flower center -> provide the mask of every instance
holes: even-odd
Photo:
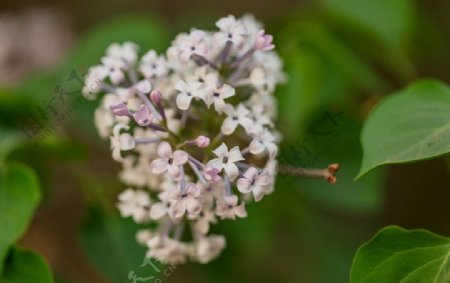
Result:
[[[170,166],[173,162],[173,158],[172,157],[168,159],[168,164],[170,164]]]
[[[229,159],[227,158],[229,157],[224,157],[223,159],[223,163],[227,163]]]

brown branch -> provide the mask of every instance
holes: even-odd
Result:
[[[339,170],[340,164],[330,164],[327,168],[323,169],[315,169],[309,168],[295,167],[287,165],[280,164],[278,170],[280,174],[298,176],[313,178],[321,178],[327,180],[331,184],[336,183],[337,179],[335,173]]]

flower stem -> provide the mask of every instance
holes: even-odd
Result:
[[[339,164],[330,164],[327,168],[321,169],[314,169],[310,168],[296,167],[285,165],[280,164],[278,170],[280,174],[287,175],[299,176],[311,178],[321,178],[327,180],[331,184],[336,183],[337,179],[334,174],[339,170]]]

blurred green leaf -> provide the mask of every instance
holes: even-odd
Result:
[[[24,140],[23,139],[23,134],[19,133],[16,131],[9,130],[0,126],[0,171],[3,166],[6,158],[10,152],[20,145],[20,141]]]
[[[2,175],[0,191],[0,226],[2,230],[0,237],[0,274],[2,274],[2,265],[9,248],[25,231],[40,200],[40,189],[37,177],[33,171],[25,165],[15,163],[6,167]]]
[[[281,110],[280,114],[281,126],[286,126],[285,136],[289,141],[297,137],[300,133],[304,132],[312,117],[316,113],[332,107],[345,108],[354,103],[353,98],[358,91],[363,90],[372,94],[377,94],[386,90],[388,86],[384,80],[374,71],[370,65],[357,55],[341,40],[335,36],[323,25],[313,22],[301,22],[290,25],[284,29],[280,36],[280,52],[285,61],[288,82],[277,92]]]
[[[395,1],[385,0],[367,0],[363,1],[353,0],[336,1],[330,0],[321,0],[322,4],[329,13],[337,19],[333,24],[342,25],[354,37],[358,40],[363,36],[369,35],[369,40],[372,46],[372,50],[376,50],[376,54],[383,54],[377,58],[387,64],[400,75],[402,79],[409,79],[415,76],[415,70],[406,52],[407,48],[411,42],[413,27],[416,20],[415,13],[415,4],[409,0],[399,0]],[[358,35],[354,35],[355,31]]]
[[[367,0],[363,1],[357,0],[345,0],[341,1],[327,0],[320,0],[326,8],[342,17],[344,19],[349,21],[355,25],[370,32],[388,44],[393,45],[400,45],[410,34],[414,18],[414,5],[412,1],[408,0],[398,0],[394,1],[386,0]]]
[[[298,48],[290,53],[286,66],[288,74],[288,83],[280,90],[279,101],[280,109],[284,109],[280,113],[281,127],[287,138],[291,140],[297,138],[300,133],[305,131],[310,120],[316,111],[327,108],[332,103],[340,99],[339,95],[343,93],[346,86],[345,80],[340,72],[332,65],[327,65],[326,61],[315,52],[307,49]]]
[[[27,250],[25,250],[14,247],[11,251],[6,261],[5,266],[5,270],[3,277],[0,281],[2,283],[50,283],[54,282],[52,274],[50,269],[48,265],[45,260],[41,256],[34,252]]]
[[[446,238],[432,233],[425,230],[407,230],[394,226],[389,226],[377,233],[374,238],[359,248],[355,256],[351,272],[351,282],[356,283],[363,282],[367,283],[392,282],[404,282],[436,283],[440,282],[444,283],[450,281],[448,270],[444,270],[450,257],[450,238]]]
[[[361,137],[364,153],[363,160],[358,178],[377,166],[385,164],[401,163],[431,158],[448,153],[450,149],[450,88],[444,83],[430,79],[428,80],[421,80],[385,99],[373,111],[365,124]]]
[[[149,265],[141,267],[147,249],[137,243],[136,238],[137,226],[129,219],[125,219],[116,214],[110,214],[98,208],[90,208],[86,219],[83,225],[80,236],[82,245],[86,254],[91,262],[95,265],[110,282],[122,283],[128,280],[129,273],[133,272],[140,277],[153,276],[157,277],[157,271]],[[155,266],[161,266],[159,263],[155,262]]]

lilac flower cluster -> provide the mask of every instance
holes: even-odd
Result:
[[[164,56],[151,49],[139,59],[137,46],[130,42],[111,44],[100,64],[91,68],[85,82],[84,95],[89,99],[95,99],[99,93],[103,94],[101,105],[95,112],[95,123],[102,138],[110,138],[113,159],[121,163],[123,167],[118,177],[130,187],[119,195],[118,209],[123,217],[132,217],[135,222],[154,227],[152,223],[157,222],[156,228],[146,228],[140,231],[137,236],[138,241],[149,248],[147,255],[172,264],[185,263],[188,259],[206,263],[218,256],[227,243],[222,235],[208,235],[211,225],[221,219],[233,219],[247,217],[246,203],[259,200],[272,192],[277,171],[278,142],[280,138],[273,124],[276,114],[276,102],[273,95],[276,84],[283,82],[282,62],[273,49],[272,37],[264,32],[261,25],[251,15],[237,19],[232,15],[216,21],[218,31],[212,32],[195,29],[177,36]],[[90,89],[90,85],[100,85],[95,89]]]

